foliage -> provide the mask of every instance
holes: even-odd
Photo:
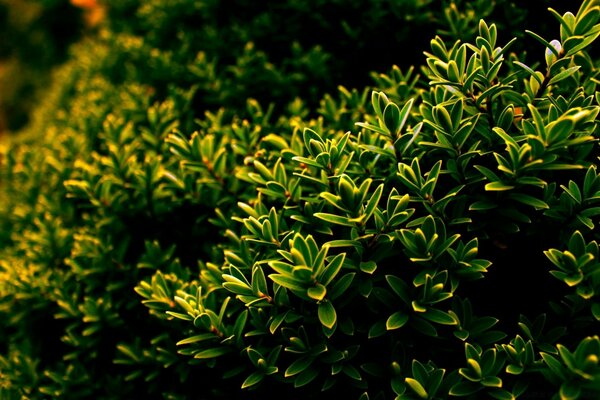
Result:
[[[0,100],[0,133],[6,130],[15,131],[27,124],[29,111],[35,106],[39,88],[47,84],[51,68],[65,60],[68,46],[80,36],[82,31],[82,23],[79,11],[66,0],[45,0],[41,1],[25,0],[0,0],[0,70],[0,86],[2,93]]]
[[[597,169],[598,68],[590,50],[600,33],[600,1],[584,0],[577,12],[547,12],[556,29],[552,36],[529,31],[512,36],[510,20],[502,28],[483,17],[499,14],[486,2],[447,4],[424,57],[409,59],[414,66],[395,66],[385,74],[372,73],[374,86],[325,92],[336,75],[327,46],[313,47],[317,29],[290,46],[291,57],[277,52],[295,32],[293,24],[283,27],[277,13],[293,10],[308,21],[325,23],[343,2],[292,2],[258,13],[242,0],[226,14],[224,2],[131,1],[107,2],[107,16],[98,37],[85,40],[72,49],[73,59],[56,73],[56,81],[28,133],[3,146],[0,170],[0,315],[0,396],[8,398],[262,398],[273,394],[303,398],[343,397],[362,399],[526,398],[589,399],[600,395],[599,277],[597,217],[600,213],[600,180]],[[414,13],[384,12],[391,3],[370,1],[364,27],[375,26],[378,15],[413,15],[422,25],[433,24],[428,1],[400,2]],[[376,39],[343,31],[360,52]],[[267,43],[275,27],[288,33]]]

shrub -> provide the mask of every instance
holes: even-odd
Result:
[[[82,29],[81,19],[78,10],[70,5],[68,0],[48,0],[42,1],[20,0],[0,0],[0,66],[0,86],[2,93],[0,100],[0,133],[6,130],[17,131],[27,123],[29,113],[36,103],[36,97],[41,87],[47,84],[51,68],[65,60],[68,45],[78,38]]]
[[[229,22],[231,37],[223,36],[222,48],[197,54],[200,37],[218,48],[210,23],[196,32],[186,17],[192,2],[155,0],[140,6],[134,1],[109,3],[104,31],[74,48],[74,60],[56,73],[57,81],[28,133],[3,148],[1,165],[0,312],[3,316],[0,392],[6,398],[263,398],[270,394],[295,398],[319,398],[333,394],[350,398],[592,398],[600,393],[597,217],[600,188],[597,166],[598,69],[588,50],[600,32],[600,2],[584,0],[577,13],[550,11],[557,32],[547,38],[531,31],[512,39],[509,21],[505,31],[479,17],[485,2],[473,2],[476,12],[462,14],[458,5],[445,7],[447,24],[431,40],[422,66],[393,67],[387,74],[373,74],[374,86],[360,90],[343,87],[319,100],[304,86],[316,70],[329,74],[327,50],[300,51],[269,65],[270,53],[251,46],[241,47],[250,33]],[[192,9],[191,15],[218,25],[232,16],[269,28],[277,9],[253,19],[245,2],[223,17],[217,2]],[[467,16],[463,32],[476,20],[474,38],[446,34]],[[303,3],[285,2],[282,9],[304,10],[307,18],[320,19]],[[225,73],[208,54],[221,55],[231,67]],[[275,54],[282,42],[263,45]],[[272,107],[250,97],[279,101]],[[406,2],[420,10],[430,2]],[[338,2],[317,3],[336,11]],[[369,2],[370,11],[388,3]]]

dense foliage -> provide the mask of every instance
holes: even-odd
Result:
[[[69,61],[57,70],[26,131],[1,144],[0,170],[0,399],[82,398],[253,399],[273,395],[300,398],[340,397],[357,399],[534,398],[586,399],[600,396],[600,302],[598,134],[597,118],[600,108],[598,61],[590,50],[600,33],[600,0],[584,0],[577,10],[543,10],[537,1],[528,5],[539,17],[533,31],[517,28],[529,15],[509,2],[360,1],[350,3],[337,0],[283,1],[256,8],[252,1],[115,0],[103,2],[105,14],[97,29],[71,48]]]

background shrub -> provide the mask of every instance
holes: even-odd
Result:
[[[20,130],[27,122],[30,111],[38,101],[35,96],[39,94],[37,89],[48,84],[50,69],[65,60],[68,46],[79,37],[82,27],[81,19],[79,10],[69,4],[69,0],[46,0],[42,1],[22,0],[1,0],[0,5],[0,67],[0,88],[2,92],[0,99],[0,132]]]
[[[69,60],[53,73],[53,83],[36,108],[27,130],[3,145],[0,172],[0,314],[0,394],[7,398],[259,398],[273,393],[299,398],[318,398],[334,394],[354,398],[511,398],[518,397],[592,398],[600,392],[597,217],[600,180],[597,175],[597,67],[590,47],[600,32],[600,3],[586,0],[572,14],[559,7],[536,20],[535,33],[525,33],[518,27],[528,14],[510,2],[387,2],[289,1],[257,8],[249,2],[135,1],[104,2],[106,14],[99,27],[71,48]],[[526,5],[540,16],[538,1]]]

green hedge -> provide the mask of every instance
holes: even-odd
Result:
[[[586,399],[600,396],[600,265],[597,240],[600,191],[598,172],[598,67],[590,49],[600,32],[600,1],[586,0],[572,12],[531,8],[530,14],[508,2],[365,1],[353,3],[331,0],[270,3],[263,10],[245,1],[106,1],[107,16],[96,33],[72,47],[70,60],[53,74],[54,82],[36,108],[27,131],[1,144],[0,178],[0,398],[84,398],[247,399],[268,397],[385,399],[512,398]],[[541,12],[534,31],[522,32],[517,23]],[[384,55],[395,45],[398,66],[382,67],[396,62]]]

